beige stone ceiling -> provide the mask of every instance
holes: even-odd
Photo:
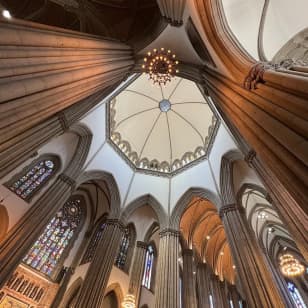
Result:
[[[206,156],[213,132],[217,121],[205,99],[196,84],[188,80],[177,77],[164,87],[153,85],[146,75],[142,75],[111,101],[109,108],[109,118],[110,124],[109,128],[110,138],[122,153],[138,168],[159,172],[163,174],[169,174],[178,170],[202,157]],[[159,106],[162,100],[170,101],[170,110],[162,111]]]
[[[194,197],[187,207],[180,221],[180,229],[183,236],[190,248],[195,248],[201,260],[206,263],[212,268],[214,273],[222,280],[226,279],[230,283],[234,284],[235,280],[235,271],[229,245],[227,242],[225,232],[220,218],[214,205],[209,201],[198,197]]]

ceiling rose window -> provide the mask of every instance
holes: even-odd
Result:
[[[148,80],[147,76],[143,74],[139,77],[109,103],[108,134],[111,143],[116,149],[128,162],[134,168],[150,173],[165,175],[172,175],[200,160],[206,158],[218,125],[217,121],[206,100],[195,83],[186,79],[175,77],[165,86],[153,86]]]

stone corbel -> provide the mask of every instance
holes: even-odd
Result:
[[[274,67],[271,63],[267,62],[256,62],[251,68],[247,77],[245,78],[244,83],[244,88],[248,90],[252,90],[257,89],[257,84],[260,83],[265,83],[265,81],[263,77],[265,71],[271,69],[275,68]]]
[[[244,160],[246,161],[250,168],[251,166],[252,168],[252,163],[256,156],[256,152],[254,150],[250,150],[245,156]]]

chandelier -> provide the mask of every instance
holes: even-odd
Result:
[[[127,294],[124,298],[123,302],[122,303],[122,308],[135,308],[136,306],[135,302],[135,298],[134,295],[130,294]]]
[[[292,277],[300,275],[304,272],[304,266],[292,255],[287,253],[281,256],[280,257],[280,267],[282,274],[288,277]]]
[[[166,85],[166,83],[171,81],[171,80],[179,70],[176,68],[179,63],[176,59],[176,55],[172,54],[171,50],[166,50],[163,47],[159,49],[153,49],[153,51],[149,51],[144,59],[144,63],[142,66],[143,72],[148,74],[150,78],[154,84],[162,85]]]

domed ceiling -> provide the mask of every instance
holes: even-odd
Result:
[[[176,77],[165,86],[153,85],[146,75],[141,75],[109,103],[108,135],[111,142],[120,153],[136,169],[163,175],[172,175],[199,160],[206,158],[214,134],[215,134],[218,123],[207,102],[194,82],[182,78]]]

